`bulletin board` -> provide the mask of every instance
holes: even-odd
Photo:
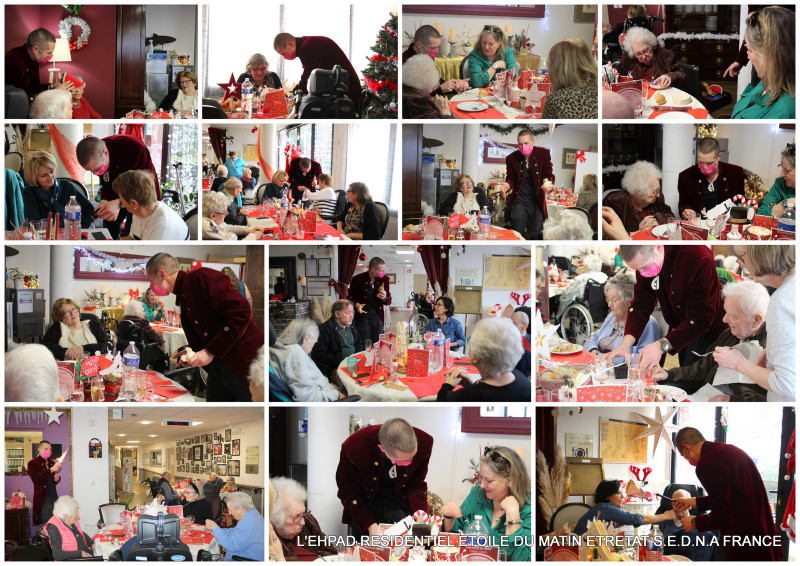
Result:
[[[245,144],[243,148],[243,159],[248,162],[259,162],[258,146],[255,144]]]
[[[648,462],[647,451],[647,437],[635,441],[634,438],[647,430],[647,424],[601,417],[600,422],[600,455],[606,462],[623,463],[644,463]]]
[[[590,495],[594,494],[598,484],[605,479],[603,463],[603,458],[584,458],[566,457],[566,470],[571,476],[571,482],[569,490],[569,495]]]
[[[503,255],[486,255],[484,259],[483,289],[490,290],[529,291],[531,282],[531,256]]]
[[[596,152],[584,151],[585,161],[576,161],[575,165],[574,186],[575,193],[579,192],[583,184],[583,178],[585,174],[592,173],[598,175],[599,167],[598,153]]]
[[[482,297],[482,287],[476,286],[456,286],[454,290],[455,313],[462,314],[474,314],[481,315],[483,311],[482,306],[483,302]]]

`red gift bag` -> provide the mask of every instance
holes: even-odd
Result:
[[[25,501],[26,497],[24,493],[20,491],[17,491],[11,496],[8,509],[21,509],[25,508]]]
[[[289,111],[285,93],[283,89],[268,89],[265,94],[264,107],[264,114],[269,118],[283,118],[288,117]]]

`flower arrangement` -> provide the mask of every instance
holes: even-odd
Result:
[[[495,183],[500,183],[505,182],[506,174],[505,170],[501,168],[498,168],[490,172],[489,176],[490,182]]]
[[[513,35],[513,43],[516,49],[520,53],[524,51],[526,52],[533,48],[535,45],[529,37],[524,33],[522,33]]]
[[[38,288],[39,279],[37,274],[27,270],[23,271],[15,267],[8,269],[8,275],[13,281],[21,280],[24,288],[30,289],[34,289]]]
[[[476,485],[480,483],[480,474],[479,472],[480,458],[483,454],[485,448],[479,445],[479,459],[470,458],[468,469],[469,469],[470,474],[466,479],[462,479],[462,483],[469,483],[472,485]]]
[[[191,58],[188,54],[179,53],[173,50],[168,51],[168,56],[173,60],[177,60],[178,64],[183,65],[189,65]]]

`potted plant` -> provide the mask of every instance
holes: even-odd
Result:
[[[8,277],[13,280],[15,289],[34,289],[38,288],[38,275],[34,275],[31,271],[23,271],[16,267],[8,268]]]

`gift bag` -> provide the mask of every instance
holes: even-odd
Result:
[[[26,497],[24,492],[19,491],[15,491],[9,501],[9,509],[21,509],[25,508],[25,503]]]
[[[265,95],[263,111],[267,118],[285,118],[289,116],[289,111],[284,89],[268,89]]]

